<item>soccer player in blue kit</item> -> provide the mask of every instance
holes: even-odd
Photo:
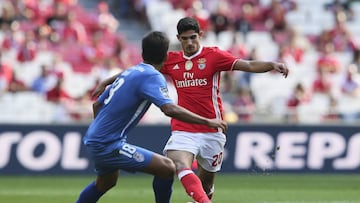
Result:
[[[160,71],[167,57],[167,53],[169,45],[169,40],[165,34],[161,32],[153,31],[144,36],[142,40],[142,52],[143,62],[127,69],[120,74],[116,79],[99,97],[97,101],[93,104],[94,118],[87,131],[83,139],[90,157],[94,162],[97,178],[83,189],[78,198],[77,203],[91,203],[96,202],[109,190],[116,185],[120,170],[132,172],[142,172],[169,179],[173,178],[175,174],[175,166],[172,160],[164,156],[132,144],[127,143],[127,135],[137,124],[152,103],[159,107],[165,115],[186,122],[205,125],[209,127],[220,129],[225,132],[227,130],[227,126],[225,122],[217,119],[208,119],[193,113],[175,104],[169,97],[166,81]]]

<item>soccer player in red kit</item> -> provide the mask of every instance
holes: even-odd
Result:
[[[225,51],[221,50],[216,47],[203,47],[200,43],[200,39],[203,34],[199,28],[198,22],[194,19],[189,17],[185,17],[178,22],[177,27],[178,33],[177,37],[182,47],[182,51],[168,53],[168,58],[164,67],[161,71],[164,74],[169,75],[173,82],[178,94],[178,104],[193,112],[208,118],[223,118],[222,103],[219,92],[220,78],[221,71],[230,71],[237,70],[256,73],[260,73],[275,70],[281,73],[286,77],[288,73],[287,67],[281,63],[256,61],[247,61],[239,59]],[[214,191],[214,180],[216,172],[220,170],[224,151],[224,147],[226,140],[225,134],[220,130],[212,129],[202,125],[184,123],[173,118],[171,122],[172,134],[167,143],[164,149],[166,156],[173,160],[176,166],[177,174],[187,193],[197,202],[211,202],[210,200]],[[171,198],[165,199],[170,193],[166,194],[162,191],[169,191],[169,186],[161,187],[165,185],[164,181],[160,182],[159,178],[154,178],[154,190],[157,203],[168,203]],[[198,176],[195,175],[191,169],[191,164],[195,158],[198,163]]]
[[[250,61],[239,59],[227,52],[215,47],[204,47],[200,44],[200,40],[203,34],[199,27],[198,23],[194,18],[188,17],[180,19],[177,25],[177,29],[178,33],[177,37],[182,47],[182,51],[173,52],[169,52],[167,60],[161,72],[169,76],[173,80],[178,96],[178,105],[198,114],[208,118],[216,118],[223,119],[222,104],[219,92],[220,78],[222,71],[233,71],[237,70],[255,73],[261,73],[275,70],[287,77],[288,73],[288,68],[282,63],[258,61]],[[221,169],[222,161],[226,139],[225,133],[220,129],[216,130],[202,125],[185,123],[175,119],[171,119],[171,126],[172,134],[167,143],[164,149],[164,154],[169,158],[173,160],[176,166],[176,173],[186,192],[190,196],[197,202],[202,203],[211,203],[212,195],[214,191],[214,181],[216,172]],[[173,180],[165,180],[155,176],[153,183],[156,203],[169,203],[171,197]],[[198,165],[198,175],[195,174],[191,168],[192,164],[196,158]],[[103,82],[100,89],[106,88],[104,87],[113,80],[110,78]]]

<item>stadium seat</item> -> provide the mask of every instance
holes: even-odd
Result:
[[[251,31],[253,32],[249,32],[246,38],[246,45],[251,48],[257,47],[259,45],[268,44],[273,42],[272,38],[269,32],[257,31]]]
[[[164,24],[161,23],[164,18],[164,14],[167,14],[172,12],[173,8],[170,2],[159,0],[161,1],[154,1],[146,6],[146,13],[148,17],[150,25],[153,30],[156,30],[163,31],[167,29]]]

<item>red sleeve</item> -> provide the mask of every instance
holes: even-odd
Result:
[[[227,71],[232,70],[235,63],[238,58],[226,51],[220,50],[219,48],[215,47],[214,50],[214,56],[213,56],[216,69],[218,70],[216,71]]]

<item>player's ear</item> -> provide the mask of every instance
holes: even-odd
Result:
[[[178,40],[179,42],[180,40],[180,35],[178,33],[176,36]]]
[[[202,38],[204,34],[203,30],[202,32],[201,30],[199,33],[199,38]]]

